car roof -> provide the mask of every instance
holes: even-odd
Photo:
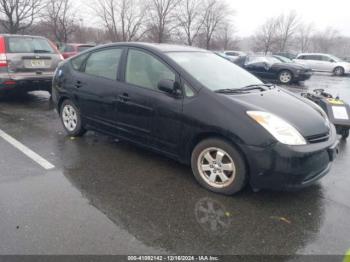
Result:
[[[32,35],[28,35],[12,34],[0,34],[0,36],[7,37],[16,37],[31,38],[39,38],[46,39],[45,37]]]
[[[95,48],[108,47],[119,46],[134,47],[138,47],[156,51],[163,53],[172,52],[209,52],[209,51],[195,47],[178,45],[166,44],[151,43],[141,42],[121,42],[119,43],[114,43],[103,45],[97,47]]]
[[[330,54],[320,53],[302,53],[298,54],[298,56],[305,55],[319,55],[330,56]]]

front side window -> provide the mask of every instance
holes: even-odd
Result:
[[[8,41],[8,52],[11,53],[55,53],[54,49],[53,48],[48,41],[48,40],[40,38],[22,37],[9,37],[7,41]]]
[[[126,82],[134,85],[151,89],[156,90],[158,89],[158,83],[162,80],[171,80],[175,81],[175,74],[163,63],[151,55],[141,51],[135,50],[129,50],[128,55],[126,70]]]
[[[86,63],[85,69],[85,73],[90,75],[107,78],[107,79],[116,80],[117,76],[119,62],[123,51],[122,49],[108,49],[106,50],[98,51],[91,54],[88,59]]]
[[[263,84],[260,80],[250,73],[229,61],[222,58],[212,53],[202,52],[170,52],[166,54],[175,61],[180,66],[190,74],[203,85],[209,89],[216,91],[222,89],[238,89],[250,85]]]

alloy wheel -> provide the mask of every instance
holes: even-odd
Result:
[[[76,129],[78,122],[78,116],[76,111],[73,106],[69,105],[65,105],[62,111],[62,119],[65,127],[68,131],[72,132]]]
[[[292,76],[291,73],[285,71],[281,73],[279,78],[280,82],[285,84],[290,82],[292,80]]]
[[[233,160],[229,154],[223,150],[219,148],[208,148],[203,150],[199,156],[197,164],[200,175],[207,184],[215,188],[223,188],[228,186],[234,182],[236,174],[236,168],[235,164]]]

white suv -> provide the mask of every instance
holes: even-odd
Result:
[[[295,62],[309,66],[313,71],[327,72],[331,72],[338,76],[341,76],[345,74],[349,74],[350,72],[350,63],[344,61],[332,55],[327,54],[315,53],[302,53],[297,56],[294,60]]]

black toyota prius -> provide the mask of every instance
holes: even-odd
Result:
[[[312,184],[328,173],[336,155],[337,139],[335,128],[329,121],[325,113],[316,105],[273,85],[264,84],[251,74],[230,62],[208,51],[196,48],[170,45],[138,43],[120,43],[106,45],[91,49],[62,63],[57,70],[53,82],[53,98],[64,127],[70,136],[79,136],[90,130],[101,132],[152,150],[191,166],[195,177],[202,186],[214,192],[230,195],[239,192],[248,184],[257,189],[293,189],[302,188]]]

